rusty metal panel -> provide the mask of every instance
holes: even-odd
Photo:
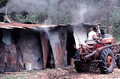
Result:
[[[20,69],[20,62],[19,58],[20,52],[21,54],[20,48],[18,44],[16,44],[16,48],[17,56],[17,61],[16,59],[17,63],[17,70],[19,73]]]
[[[0,72],[4,72],[4,68],[5,64],[4,65],[5,61],[5,56],[4,58],[5,54],[5,44],[1,42],[0,43]]]
[[[63,60],[62,56],[61,47],[59,42],[57,42],[54,49],[52,50],[55,50],[54,56],[56,60],[54,61],[56,62],[55,67],[57,68],[61,68],[62,66],[62,58]]]
[[[29,30],[24,30],[20,32],[20,38],[19,36],[18,44],[20,48],[21,52],[21,56],[22,56],[24,57],[20,57],[20,63],[22,66],[23,68],[25,64],[26,71],[27,70],[38,69],[42,69],[43,68],[43,64],[42,49],[40,43],[40,36],[38,32]]]
[[[59,38],[61,46],[61,56],[62,54],[61,58],[62,56],[62,62],[61,60],[62,64],[62,67],[66,65],[67,65],[67,54],[66,47],[67,35],[67,31],[65,27],[63,29],[63,27],[59,29]]]
[[[54,59],[55,63],[55,68],[60,68],[64,66],[65,62],[64,57],[65,59],[64,55],[65,57],[66,47],[66,37],[67,39],[66,34],[65,30],[64,30],[60,28],[58,29],[60,30],[50,32],[49,34],[49,38],[50,42],[53,52]]]
[[[5,71],[17,71],[17,62],[16,64],[17,60],[17,56],[16,47],[14,44],[9,44],[11,45],[6,45],[5,48],[6,53],[5,54],[5,60],[6,66],[5,67]]]
[[[48,42],[47,34],[45,32],[41,32],[40,36],[41,34],[41,40],[43,53],[43,65],[45,69],[46,67],[47,61],[49,49]]]
[[[62,63],[61,62],[62,59],[61,54],[61,47],[58,33],[56,32],[50,32],[49,35],[50,44],[52,48],[53,52],[54,59],[55,63],[55,68],[61,68]]]
[[[44,25],[42,25],[35,23],[37,24],[29,24],[19,23],[11,21],[7,15],[6,14],[6,18],[9,23],[0,23],[0,28],[12,29],[17,28],[21,28],[25,29],[26,28],[30,28],[34,29],[36,27],[44,27]],[[57,25],[45,25],[45,27],[55,27]]]

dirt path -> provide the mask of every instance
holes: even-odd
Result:
[[[82,73],[77,73],[73,66],[68,66],[70,67],[66,67],[62,69],[58,68],[59,69],[53,69],[39,70],[40,71],[36,70],[31,71],[17,72],[7,72],[4,74],[0,74],[0,79],[120,79],[120,69],[116,68],[115,68],[113,72],[108,74],[101,74],[98,72],[89,72],[91,71]]]

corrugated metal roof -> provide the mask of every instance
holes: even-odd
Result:
[[[42,25],[38,24],[26,24],[14,22],[9,23],[5,23],[1,22],[0,24],[0,28],[12,29],[15,28],[24,28],[22,29],[26,28],[30,28],[34,29],[36,27],[55,27],[57,25],[44,25],[40,24]]]
[[[58,25],[50,25],[36,24],[27,24],[15,22],[10,21],[10,20],[6,14],[6,18],[9,23],[0,22],[0,28],[10,29],[19,28],[23,28],[21,29],[28,28],[34,29],[36,27],[54,27]]]

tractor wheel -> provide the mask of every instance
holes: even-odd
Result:
[[[76,71],[80,73],[81,72],[85,72],[89,71],[90,65],[91,64],[87,64],[84,62],[80,61],[76,61],[74,62]]]
[[[86,63],[81,61],[80,62],[80,57],[79,50],[77,50],[74,57],[75,61],[74,62],[76,71],[80,73],[81,72],[85,72],[89,70],[90,65],[88,63],[87,66],[83,66],[83,64],[86,65]]]
[[[80,62],[80,58],[79,50],[78,49],[75,53],[74,59],[75,59],[79,60],[79,61],[76,61],[74,62],[76,71],[78,72],[82,72],[82,63]]]
[[[80,73],[81,71],[82,73],[82,64],[78,61],[76,61],[74,62],[76,71]]]
[[[116,61],[116,64],[119,69],[120,69],[120,57],[119,55]]]
[[[81,51],[77,50],[75,53],[74,59],[79,59],[80,61],[80,56],[79,52]]]
[[[101,73],[106,74],[111,73],[113,70],[115,62],[114,55],[111,49],[109,48],[105,49],[103,49],[100,53],[99,59],[103,61],[102,62],[101,61],[99,65],[100,67]]]

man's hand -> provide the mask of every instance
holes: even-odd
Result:
[[[98,38],[101,40],[99,41],[102,41],[102,37]]]

